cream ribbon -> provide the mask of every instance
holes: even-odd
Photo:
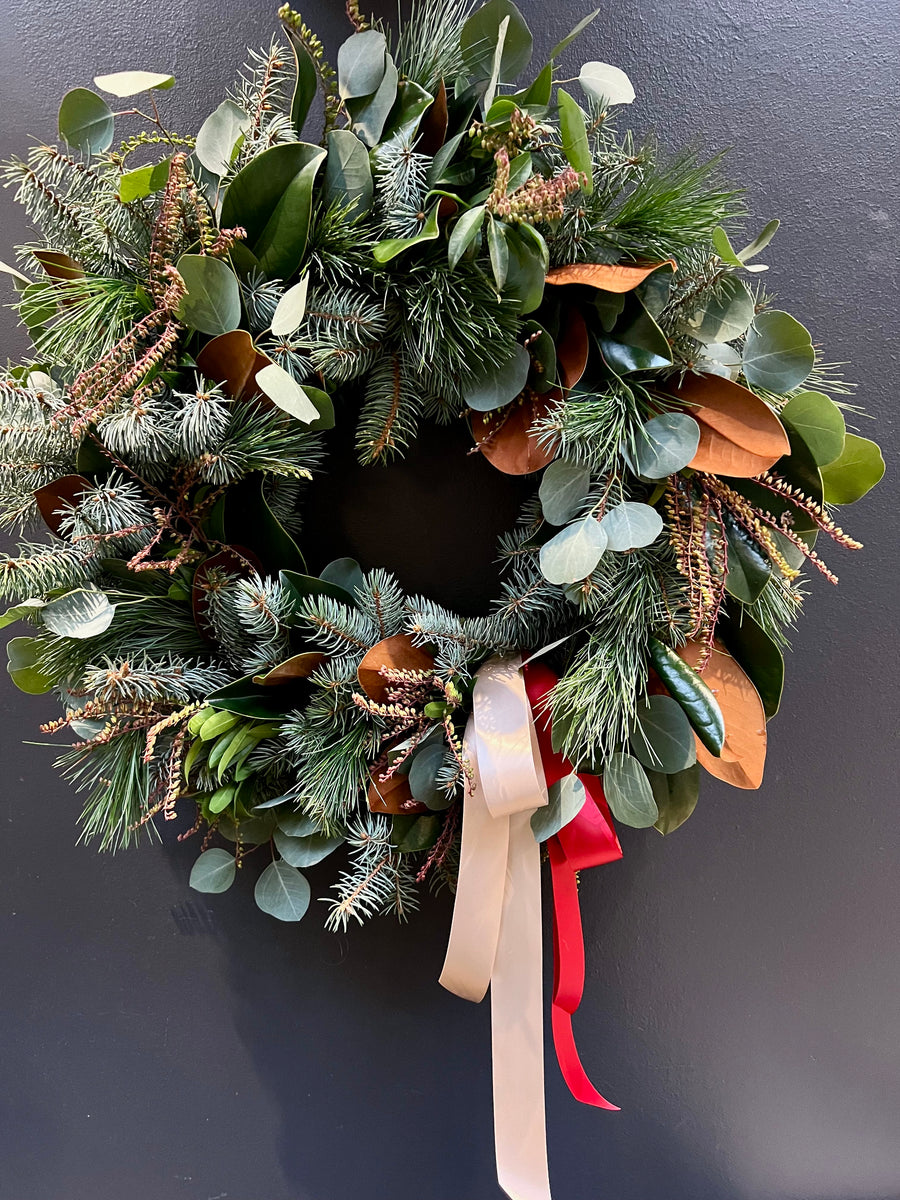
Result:
[[[532,812],[549,803],[537,738],[521,670],[521,659],[491,659],[480,668],[475,685],[472,715],[465,731],[464,750],[474,775],[464,801],[460,869],[448,948],[440,983],[453,993],[477,1002],[491,989],[494,1124],[498,1181],[511,1200],[550,1200],[544,1098],[540,849],[529,824]]]

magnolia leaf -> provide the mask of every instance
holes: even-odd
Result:
[[[684,770],[696,761],[695,737],[689,721],[682,708],[672,697],[663,695],[652,695],[643,703],[639,703],[629,739],[632,752],[644,766],[653,770],[668,773]]]
[[[584,374],[590,354],[591,341],[584,318],[578,308],[572,307],[562,311],[560,321],[560,328],[556,348],[556,353],[559,381],[560,385],[567,391],[575,387]]]
[[[112,143],[114,134],[114,114],[105,100],[94,92],[83,88],[76,88],[66,94],[61,103],[58,116],[59,135],[71,146],[86,154],[98,154],[107,150]]]
[[[340,846],[345,839],[341,836],[333,837],[317,832],[302,836],[289,835],[279,827],[274,834],[275,847],[289,866],[297,868],[306,868],[316,865]]]
[[[635,438],[634,446],[629,449],[622,447],[629,465],[636,475],[652,480],[663,479],[681,470],[691,462],[697,452],[700,436],[699,424],[688,414],[680,412],[666,412],[647,421]]]
[[[587,134],[584,114],[577,102],[560,87],[557,92],[559,111],[560,134],[565,155],[570,165],[581,177],[581,188],[589,195],[593,190],[593,164]]]
[[[525,394],[525,399],[510,408],[472,418],[472,430],[480,451],[492,465],[503,473],[513,475],[525,475],[541,469],[553,460],[556,452],[553,446],[533,432],[534,421],[547,415],[553,403],[561,398],[561,393],[556,389],[543,396]]]
[[[434,668],[434,658],[427,650],[414,644],[411,636],[406,633],[393,635],[379,642],[364,655],[357,669],[357,679],[363,691],[374,701],[381,703],[386,701],[388,685],[381,673],[382,668],[418,671],[428,671]]]
[[[110,603],[105,593],[99,589],[84,588],[71,591],[62,596],[47,603],[42,612],[42,620],[45,626],[58,636],[79,639],[97,637],[108,629],[115,615],[116,606]]]
[[[327,656],[319,651],[306,651],[295,655],[283,661],[261,674],[253,675],[253,682],[265,687],[278,686],[297,679],[307,678],[328,661]],[[282,576],[295,574],[292,572],[282,572]]]
[[[138,70],[121,72],[95,77],[94,84],[103,91],[119,98],[123,98],[152,90],[168,90],[175,85],[175,77],[170,74]]]
[[[653,543],[663,530],[663,521],[657,510],[647,504],[631,501],[626,501],[607,511],[599,524],[607,539],[607,547],[610,551],[623,552],[647,546]]]
[[[469,17],[462,29],[460,43],[466,70],[476,82],[487,81],[491,77],[501,24],[508,20],[498,72],[499,81],[505,83],[513,81],[530,63],[533,49],[533,39],[525,19],[512,0],[489,0]]]
[[[251,123],[251,117],[232,100],[224,100],[204,121],[197,135],[195,154],[201,165],[217,177],[224,176],[233,163]]]
[[[873,441],[847,433],[844,448],[838,458],[823,468],[821,473],[824,486],[824,499],[832,504],[850,504],[860,499],[880,481],[884,474],[885,466],[879,446]]]
[[[635,91],[626,73],[619,68],[605,63],[593,61],[584,64],[581,69],[578,80],[582,88],[589,97],[600,104],[616,105],[631,104],[635,99]]]
[[[714,693],[724,720],[725,737],[720,756],[715,758],[697,738],[697,760],[712,775],[738,788],[754,790],[761,785],[766,753],[766,718],[761,699],[751,680],[721,642],[716,641],[701,677]],[[696,669],[707,649],[701,641],[687,643],[676,651],[686,664]]]
[[[824,393],[813,391],[804,391],[793,396],[780,412],[781,419],[797,432],[810,451],[818,466],[823,467],[835,462],[843,452],[846,429],[844,417],[837,405]]]
[[[529,372],[528,385],[538,392],[546,392],[554,386],[557,370],[557,357],[555,344],[549,332],[536,321],[525,321],[522,328],[526,348],[531,360],[531,367]]]
[[[462,213],[455,224],[448,240],[448,259],[451,270],[456,267],[461,258],[478,237],[483,226],[486,210],[484,204],[469,209]]]
[[[724,743],[725,731],[723,715],[708,683],[670,647],[651,636],[648,647],[651,663],[671,696],[679,703],[704,746],[713,754],[719,754]]]
[[[790,453],[790,444],[786,433],[777,416],[765,402],[747,389],[720,376],[708,375],[686,375],[682,383],[673,393],[678,399],[688,402],[690,415],[700,424],[700,440],[697,453],[689,464],[695,470],[728,476],[751,478],[771,468],[782,456]]]
[[[434,811],[441,811],[449,807],[453,799],[453,793],[442,784],[439,777],[445,761],[445,749],[442,741],[428,744],[414,754],[408,773],[409,786],[413,798]]]
[[[124,204],[131,203],[138,199],[144,198],[161,190],[166,186],[169,178],[170,160],[168,158],[156,163],[145,166],[126,172],[120,176],[118,193],[120,201]]]
[[[549,250],[539,232],[525,222],[516,227],[500,222],[507,252],[506,277],[503,297],[518,301],[520,314],[526,314],[535,310],[542,302]]]
[[[304,275],[299,282],[287,290],[280,298],[271,322],[271,333],[277,337],[287,337],[294,333],[303,320],[306,310],[307,296],[309,288],[309,275]]]
[[[299,871],[284,861],[275,861],[267,866],[258,879],[254,892],[255,902],[261,910],[281,921],[294,922],[301,920],[308,908],[311,896],[309,883]]]
[[[594,21],[601,11],[599,8],[581,19],[571,31],[571,32],[555,45],[548,57],[551,62],[560,56],[565,49]]]
[[[417,152],[426,153],[421,148],[421,140],[414,137],[423,116],[435,100],[434,96],[419,84],[409,79],[403,79],[398,83],[397,96],[387,120],[382,137],[383,142],[397,136],[416,141]]]
[[[536,808],[531,817],[530,824],[536,841],[543,842],[558,833],[576,817],[586,802],[587,796],[583,783],[575,774],[569,774],[549,787],[549,804]]]
[[[227,891],[233,884],[236,872],[236,864],[234,855],[221,848],[213,848],[202,852],[194,864],[189,879],[189,886],[200,893],[221,893]]]
[[[350,557],[341,557],[330,562],[322,569],[319,576],[320,580],[341,587],[348,595],[350,603],[356,603],[355,597],[356,591],[364,587],[364,574],[360,565],[356,560]]]
[[[392,840],[399,853],[414,853],[430,849],[437,840],[441,827],[440,818],[435,815],[399,815],[392,817]]]
[[[649,781],[639,761],[628,753],[615,753],[610,756],[603,777],[604,793],[614,816],[624,824],[637,828],[652,827],[660,816]]]
[[[259,395],[256,377],[260,370],[272,361],[255,347],[251,336],[246,330],[237,329],[214,338],[206,344],[197,356],[197,366],[205,377],[222,384],[226,395],[236,400],[249,400]]]
[[[236,277],[226,262],[206,254],[185,254],[178,260],[177,269],[187,288],[179,306],[178,315],[186,324],[200,332],[214,336],[232,332],[239,328],[241,317],[240,288]]]
[[[727,563],[726,586],[727,592],[744,604],[753,604],[767,585],[772,573],[772,564],[748,532],[734,521],[725,509],[724,519],[727,547]]]
[[[577,583],[588,577],[596,567],[607,546],[607,535],[600,523],[592,516],[587,516],[567,526],[541,547],[539,559],[541,572],[549,582],[560,585]]]
[[[376,92],[384,77],[387,46],[385,35],[373,28],[354,34],[340,46],[337,57],[338,85],[339,94],[342,100],[369,97]]]
[[[539,493],[544,519],[553,525],[563,526],[578,514],[587,498],[590,486],[590,469],[586,466],[563,459],[558,459],[551,463],[544,472],[539,489]]]
[[[489,367],[488,372],[466,386],[463,391],[463,397],[469,408],[479,412],[492,411],[509,403],[519,395],[526,385],[531,366],[530,356],[523,346],[516,345],[513,355],[508,361],[497,367]]]
[[[665,835],[673,832],[687,820],[695,809],[699,796],[700,766],[696,763],[683,770],[668,775],[654,770],[648,770],[647,774],[659,813],[655,826],[660,833]]]
[[[657,323],[637,297],[627,297],[621,314],[610,335],[603,334],[597,339],[605,362],[617,374],[622,375],[641,370],[654,370],[670,365],[672,361],[672,351],[668,340]]]
[[[29,637],[15,637],[7,645],[8,662],[7,669],[13,682],[19,690],[28,694],[39,695],[51,691],[54,682],[40,669],[38,646],[36,639]]]
[[[689,316],[683,326],[686,333],[703,343],[727,343],[740,337],[746,332],[754,318],[755,301],[745,285],[736,275],[730,274],[724,277],[715,288],[706,294],[702,305]]]
[[[717,633],[721,634],[724,645],[746,672],[760,696],[767,721],[776,715],[780,706],[784,683],[785,667],[783,653],[773,640],[749,614],[743,606],[734,606],[717,625]]]
[[[322,194],[325,207],[337,202],[348,206],[348,217],[355,218],[368,211],[372,203],[374,192],[373,175],[367,148],[357,135],[348,129],[329,130],[327,144],[328,148]]]
[[[307,425],[317,420],[320,412],[307,395],[303,387],[285,370],[277,364],[273,363],[258,371],[256,375],[257,384],[266,396],[285,412]]]
[[[793,390],[807,378],[815,362],[815,353],[808,330],[786,312],[768,309],[756,317],[746,336],[743,357],[743,372],[749,384],[780,394]]]
[[[306,384],[302,386],[306,396],[312,403],[316,409],[318,414],[317,418],[309,423],[310,431],[320,431],[334,428],[336,420],[333,402],[329,394],[318,388]]]
[[[642,265],[632,264],[614,264],[576,263],[554,268],[546,275],[546,282],[551,285],[581,284],[619,294],[631,291],[637,287],[654,272],[664,267],[673,271],[677,269],[674,259],[667,260]]]

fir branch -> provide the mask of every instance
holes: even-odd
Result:
[[[360,462],[364,465],[387,462],[402,455],[416,434],[422,406],[421,392],[407,365],[398,354],[380,357],[367,376],[365,394],[357,426],[356,443]]]
[[[391,843],[391,820],[379,815],[369,813],[352,824],[347,833],[351,864],[350,869],[342,872],[332,890],[337,893],[336,898],[329,899],[330,909],[325,926],[333,931],[346,931],[351,918],[360,923],[374,915],[392,913],[402,921],[417,908],[414,874],[405,857],[397,852]]]

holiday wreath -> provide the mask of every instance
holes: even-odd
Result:
[[[81,828],[105,850],[127,845],[182,805],[195,805],[201,846],[190,884],[217,893],[260,859],[255,902],[280,920],[300,920],[311,899],[305,869],[335,855],[328,926],[414,909],[419,884],[458,886],[444,984],[477,1000],[492,982],[495,1030],[540,1018],[539,844],[549,844],[558,943],[552,1026],[561,1066],[577,1098],[604,1106],[581,1069],[570,1031],[584,976],[574,870],[621,855],[611,821],[672,832],[696,806],[700,768],[742,789],[760,786],[768,721],[780,705],[786,632],[800,612],[805,563],[834,579],[814,548],[820,532],[851,548],[830,510],[860,498],[883,474],[878,446],[844,428],[850,386],[758,282],[776,220],[739,250],[731,238],[744,213],[740,194],[719,182],[720,162],[665,154],[617,127],[617,109],[635,98],[622,70],[594,61],[560,87],[556,62],[596,13],[582,21],[524,87],[515,83],[532,60],[532,35],[512,0],[419,0],[397,34],[369,23],[349,0],[353,31],[330,67],[318,38],[288,6],[278,11],[283,34],[257,55],[194,136],[173,132],[160,107],[173,77],[139,70],[101,77],[63,97],[57,146],[41,145],[3,174],[40,233],[9,272],[34,353],[0,383],[0,504],[5,527],[21,531],[42,520],[52,535],[2,560],[3,626],[22,619],[33,629],[9,642],[9,674],[24,692],[55,691],[65,710],[46,730],[75,735],[59,766],[85,798]],[[380,563],[304,560],[303,494],[328,465],[330,438],[350,427],[368,470],[415,451],[421,422],[466,428],[483,471],[535,477],[533,491],[499,547],[503,583],[490,612],[466,617],[404,588]],[[499,1177],[511,1194],[543,1195],[539,1051],[494,1041]],[[324,103],[314,138],[302,140],[311,110]]]

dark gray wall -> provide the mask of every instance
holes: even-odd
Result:
[[[195,848],[169,844],[108,859],[71,843],[77,803],[51,772],[52,751],[24,744],[48,709],[2,688],[3,806],[2,1200],[355,1200],[364,1195],[411,1200],[493,1200],[488,1012],[445,994],[437,984],[450,906],[436,901],[403,932],[384,922],[342,938],[323,933],[312,916],[300,927],[280,927],[254,910],[246,887],[207,901],[185,885]],[[590,1072],[625,1111],[607,1116],[571,1102],[550,1061],[548,1087],[551,1168],[560,1200],[896,1200],[900,1196],[897,877],[897,554],[895,477],[848,516],[865,553],[831,555],[843,578],[838,591],[818,582],[796,644],[763,789],[752,795],[707,783],[696,817],[671,839],[624,831],[625,861],[582,878],[590,977],[577,1031]],[[890,458],[896,463],[898,14],[893,0],[696,0],[624,0],[600,16],[577,53],[622,65],[638,87],[635,122],[655,121],[673,145],[696,133],[713,149],[733,145],[730,172],[748,185],[755,219],[783,218],[768,282],[838,359],[848,359]],[[0,102],[4,156],[52,133],[59,94],[99,72],[140,65],[178,74],[177,106],[191,128],[216,102],[245,44],[268,39],[271,5],[260,0],[216,6],[194,0],[95,0],[88,4],[5,0]],[[520,0],[546,49],[587,7],[578,0]],[[317,24],[333,46],[341,28],[339,0],[319,0]],[[2,245],[25,235],[10,201],[3,202]],[[20,348],[4,313],[3,347]]]

